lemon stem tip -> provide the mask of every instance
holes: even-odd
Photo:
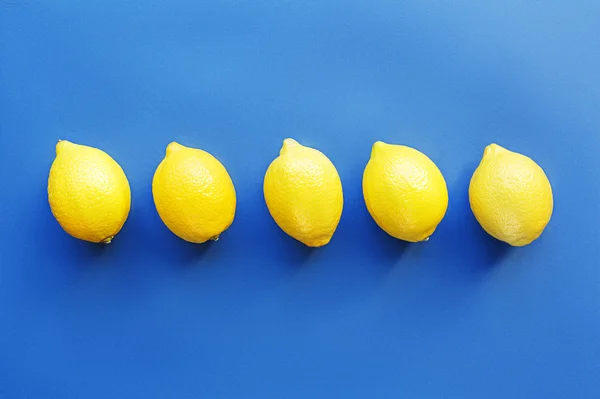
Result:
[[[383,149],[390,144],[388,144],[382,141],[376,141],[373,145],[372,147],[371,156],[373,156],[383,150]]]
[[[484,157],[492,156],[501,153],[508,151],[503,147],[497,144],[493,143],[485,147],[484,153]]]
[[[56,154],[58,154],[66,145],[71,144],[69,141],[61,139],[59,139],[55,147]]]
[[[183,146],[180,144],[174,141],[170,143],[169,143],[166,149],[166,153],[167,155],[173,152],[182,148]]]
[[[282,149],[281,147],[280,155],[284,154],[287,151],[291,148],[293,147],[300,146],[300,144],[295,140],[291,138],[286,138],[283,142]]]

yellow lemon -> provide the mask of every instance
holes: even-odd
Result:
[[[120,231],[128,216],[130,208],[131,196],[128,180],[119,164],[103,151],[95,148],[76,144],[64,140],[57,143],[56,150],[56,157],[51,167],[48,182],[48,198],[52,212],[63,229],[72,236],[82,240],[98,243],[110,243],[114,236]]]
[[[194,243],[202,243],[208,240],[217,240],[220,234],[230,226],[234,219],[236,207],[236,195],[233,183],[225,167],[211,154],[202,150],[183,146],[173,141],[167,147],[165,157],[156,170],[153,180],[152,188],[155,205],[158,213],[165,224],[173,233],[186,241]]]
[[[343,206],[343,195],[341,181],[336,169],[330,160],[322,153],[315,149],[303,146],[294,140],[289,138],[284,140],[279,156],[270,165],[266,173],[264,181],[264,194],[267,206],[271,215],[282,230],[292,237],[310,247],[319,247],[327,244],[333,235],[341,217]]]
[[[388,144],[378,141],[373,146],[370,159],[364,171],[363,178],[363,195],[369,212],[377,224],[392,237],[411,242],[425,241],[431,236],[444,216],[448,205],[448,194],[445,181],[439,169],[426,155],[413,148],[405,146]]]
[[[469,193],[471,208],[477,220],[486,232],[496,238],[513,246],[525,246],[539,237],[551,218],[553,207],[553,198],[551,185],[543,170],[529,157],[508,150],[496,144],[491,144],[485,148],[483,157],[470,182]]]

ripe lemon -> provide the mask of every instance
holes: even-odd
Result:
[[[165,157],[156,170],[153,180],[152,188],[155,205],[158,213],[165,224],[173,233],[186,241],[194,243],[203,243],[209,240],[217,240],[220,234],[230,226],[234,219],[236,207],[236,195],[233,183],[225,167],[213,156],[209,153],[199,149],[191,148],[172,142],[167,147]]]
[[[270,165],[266,173],[264,181],[264,194],[267,206],[271,215],[282,230],[292,237],[310,247],[319,247],[327,244],[333,235],[341,217],[343,206],[343,195],[341,181],[336,169],[330,160],[322,153],[315,149],[303,146],[294,140],[289,138],[284,140],[279,156]]]
[[[386,232],[393,237],[410,242],[417,242],[427,240],[433,233],[445,214],[448,204],[448,194],[445,181],[439,169],[426,155],[415,149],[405,146],[388,144],[378,141],[373,145],[370,159],[364,171],[363,178],[363,195],[369,212],[377,224]]]
[[[529,157],[508,150],[496,144],[491,144],[485,148],[484,154],[480,164],[473,174],[469,189],[469,197],[472,210],[477,220],[486,232],[496,238],[513,246],[525,246],[539,237],[551,218],[553,207],[553,198],[551,185],[543,170]]]
[[[107,154],[101,150],[91,147],[76,144],[62,140],[56,146],[56,157],[51,167],[48,182],[48,198],[52,213],[64,230],[71,235],[79,239],[96,243],[110,243],[114,236],[120,231],[128,216],[130,208],[131,198],[129,183],[121,167]]]

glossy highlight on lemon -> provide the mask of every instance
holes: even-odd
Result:
[[[410,242],[418,242],[427,240],[434,232],[446,213],[448,202],[448,194],[446,185],[443,175],[434,163],[426,155],[415,149],[407,146],[389,144],[379,141],[373,145],[370,159],[364,171],[363,178],[363,193],[365,202],[369,212],[379,227],[393,237]]]
[[[165,225],[176,235],[186,241],[194,243],[203,243],[209,240],[215,240],[233,223],[236,207],[236,195],[233,183],[225,167],[213,156],[209,153],[200,149],[190,148],[172,141],[167,147],[165,157],[156,169],[152,184],[153,197],[157,211]]]
[[[550,220],[553,210],[553,197],[551,185],[542,168],[530,158],[524,155],[510,151],[496,144],[491,144],[485,148],[483,157],[471,180],[469,190],[469,196],[471,208],[477,220],[486,232],[496,238],[513,246],[524,246],[537,239],[541,234]]]
[[[343,204],[343,196],[341,180],[333,163],[321,152],[315,149],[304,146],[289,138],[284,140],[279,156],[269,166],[264,179],[264,194],[267,206],[271,215],[280,228],[290,236],[310,247],[319,247],[329,243],[336,229],[342,214]]]
[[[52,213],[63,229],[72,236],[82,240],[97,243],[110,243],[114,237],[121,229],[129,214],[131,202],[131,194],[129,184],[125,174],[117,162],[102,150],[88,146],[75,144],[62,139],[56,146],[56,156],[50,170],[48,181],[48,198]]]

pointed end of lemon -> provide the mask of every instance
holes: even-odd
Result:
[[[74,144],[66,140],[58,140],[58,141],[55,148],[56,149],[56,153],[57,155],[65,148],[67,148],[74,145]]]
[[[166,150],[166,154],[167,156],[185,147],[180,144],[176,142],[172,142],[167,146]]]
[[[305,244],[305,245],[312,248],[316,248],[321,247],[327,245],[330,241],[332,237],[333,236],[325,236],[327,237],[323,237],[308,241],[305,240],[301,242]]]
[[[386,148],[390,146],[391,145],[381,141],[378,141],[373,144],[371,153],[371,157],[373,157],[379,154],[384,151],[385,151]]]
[[[283,142],[283,143],[282,147],[280,151],[280,155],[282,155],[291,149],[295,147],[298,147],[302,145],[297,142],[297,141],[291,138],[286,138]]]
[[[489,158],[508,151],[508,150],[501,146],[494,143],[492,143],[485,148],[483,158]]]

